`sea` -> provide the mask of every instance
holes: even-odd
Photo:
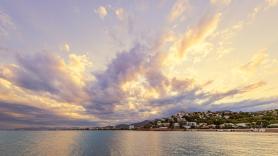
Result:
[[[239,132],[209,132],[159,131],[110,131],[105,131],[0,131],[0,156],[183,156],[181,155],[198,156],[278,156],[278,133]]]

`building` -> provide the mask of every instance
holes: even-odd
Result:
[[[216,125],[215,124],[211,124],[207,126],[209,127],[207,128],[215,129],[216,127]]]
[[[162,123],[163,127],[169,127],[170,125],[170,123]]]
[[[247,123],[239,123],[235,125],[239,128],[249,128],[250,126],[249,125],[251,124]]]
[[[219,125],[219,128],[236,128],[236,125],[232,123],[226,123]]]
[[[278,128],[278,123],[274,124],[271,124],[267,127],[272,128]]]
[[[130,130],[135,128],[135,126],[133,125],[129,125],[129,128]]]
[[[162,122],[161,124],[161,121],[157,121],[156,125],[157,123],[157,126],[161,126]]]
[[[180,124],[178,123],[174,123],[173,127],[174,125],[174,128],[180,128]]]
[[[187,129],[190,128],[196,128],[197,127],[197,123],[195,122],[186,122],[184,126],[183,127]]]
[[[207,129],[209,128],[208,124],[206,123],[199,123],[197,126],[198,128]]]
[[[224,115],[225,120],[226,119],[229,119],[231,117],[228,115]]]

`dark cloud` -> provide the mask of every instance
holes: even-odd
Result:
[[[232,97],[236,95],[242,94],[253,90],[260,87],[264,86],[266,83],[261,81],[259,82],[257,82],[243,87],[239,88],[232,89],[225,92],[217,93],[213,93],[210,95],[208,100],[204,103],[203,104],[203,105],[207,106],[205,105],[210,105],[214,103],[215,102],[228,97]]]
[[[163,75],[161,71],[158,70],[160,69],[154,69],[152,68],[148,70],[145,76],[146,76],[147,81],[149,85],[149,87],[154,88],[160,95],[164,96],[166,95],[166,91],[165,89],[168,85],[169,87],[169,82],[168,78],[164,75]]]
[[[124,82],[132,80],[136,78],[144,69],[144,64],[146,60],[145,55],[146,57],[146,49],[138,44],[134,48],[127,52],[123,52],[117,55],[115,59],[110,63],[105,71],[95,75],[97,81],[92,85],[89,91],[92,98],[91,103],[87,107],[88,111],[94,114],[101,114],[112,113],[115,105],[120,104],[122,100],[125,100],[125,94],[120,87]]]
[[[45,126],[43,127],[51,126],[94,126],[98,123],[84,120],[78,120],[70,119],[55,113],[49,110],[39,108],[31,106],[24,104],[9,103],[5,102],[0,102],[0,127],[2,127],[1,124],[10,125],[8,124],[13,124],[24,125],[28,127],[29,127]]]
[[[200,99],[204,99],[208,97],[207,96],[206,93],[198,93],[199,90],[196,88],[197,89],[190,90],[179,94],[175,96],[171,96],[157,99],[152,100],[149,102],[155,106],[158,106],[169,105],[181,103],[185,101],[191,101],[190,105],[191,104],[196,100]]]
[[[17,59],[18,65],[8,65],[0,68],[0,77],[12,82],[18,86],[27,89],[34,91],[41,92],[47,92],[55,96],[61,100],[71,102],[78,102],[82,98],[84,98],[85,90],[80,85],[76,83],[73,77],[71,71],[67,67],[66,62],[61,58],[56,55],[49,53],[45,52],[41,52],[33,55],[17,55]]]
[[[222,103],[220,105],[216,105],[212,107],[212,110],[228,110],[237,111],[250,110],[254,111],[261,110],[262,107],[266,105],[273,105],[277,110],[278,104],[278,97],[269,97],[271,98],[255,99],[251,99],[243,100],[238,102]]]
[[[247,92],[251,91],[266,84],[263,82],[258,82],[243,87],[229,90],[225,92],[212,93],[210,92],[204,91],[205,86],[209,85],[211,83],[207,83],[202,86],[196,86],[192,89],[181,92],[177,95],[151,100],[150,102],[153,106],[162,107],[168,107],[163,112],[163,114],[172,114],[181,111],[195,111],[218,110],[241,110],[246,108],[257,107],[261,105],[272,104],[277,103],[277,98],[266,99],[250,100],[242,100],[237,102],[231,103],[219,103],[220,100],[233,97],[236,95],[243,94]],[[193,85],[193,84],[187,82],[186,86]]]

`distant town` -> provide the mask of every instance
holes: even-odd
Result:
[[[228,130],[232,131],[248,129],[254,131],[263,131],[267,128],[268,129],[274,128],[276,133],[278,126],[278,109],[270,110],[254,112],[241,112],[223,111],[211,112],[213,111],[201,112],[180,112],[168,117],[152,120],[146,120],[141,122],[130,124],[121,124],[113,126],[97,127],[91,127],[81,128],[77,127],[69,128],[53,128],[47,130],[62,130],[60,129],[69,130],[149,130],[160,131],[183,130],[218,130],[222,131]]]
[[[213,112],[209,111],[205,112],[180,112],[173,115],[169,117],[158,119],[151,121],[145,121],[137,123],[131,124],[122,124],[114,126],[99,127],[96,129],[105,130],[110,130],[117,129],[123,130],[127,129],[134,130],[162,130],[160,131],[167,130],[179,130],[202,129],[206,130],[211,129],[228,129],[232,131],[234,129],[250,129],[254,131],[263,131],[267,128],[278,128],[278,109],[274,109],[276,110],[272,110],[253,112],[241,112],[223,111]]]

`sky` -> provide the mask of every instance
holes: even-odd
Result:
[[[8,0],[1,0],[0,5],[0,128],[48,127],[101,126],[135,122],[168,116],[181,111],[217,111],[221,110],[244,111],[255,111],[273,109],[278,109],[278,0],[142,0],[138,1],[130,0],[93,1],[89,0],[78,1],[74,0],[51,0],[47,1],[25,0],[12,1]]]

